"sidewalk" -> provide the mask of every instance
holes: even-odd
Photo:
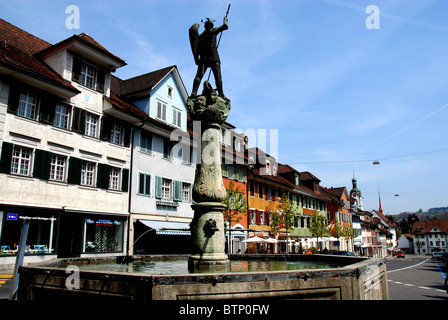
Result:
[[[0,300],[8,300],[12,284],[13,283],[12,278],[13,274],[13,270],[7,271],[9,270],[5,270],[0,272]]]

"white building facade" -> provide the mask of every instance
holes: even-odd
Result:
[[[100,254],[125,254],[128,222],[131,125],[122,119],[108,116],[103,113],[104,101],[110,96],[110,80],[112,71],[125,65],[124,61],[112,54],[86,34],[76,35],[55,45],[47,43],[2,20],[0,24],[6,45],[1,47],[3,57],[10,58],[0,62],[0,139],[1,143],[0,172],[0,183],[3,187],[0,196],[0,239],[3,265],[14,263],[19,241],[22,221],[26,219],[30,220],[25,262],[39,261],[56,257],[93,256]]]

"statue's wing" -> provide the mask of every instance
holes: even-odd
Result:
[[[196,24],[192,25],[189,30],[189,35],[190,43],[192,51],[195,61],[196,64],[198,64],[199,58],[198,46],[199,42],[199,31],[198,33],[199,27],[200,26],[197,22]]]

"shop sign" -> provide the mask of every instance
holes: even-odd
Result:
[[[53,221],[58,220],[54,217],[46,217],[30,216],[22,216],[22,214],[19,218],[23,220],[36,220],[49,221]]]
[[[18,219],[18,214],[10,213],[8,213],[7,216],[7,220],[12,220],[17,221]]]
[[[91,219],[87,219],[86,222],[88,224],[94,224],[100,226],[106,226],[121,225],[121,222],[119,221],[114,221],[106,219],[101,219],[95,220]]]

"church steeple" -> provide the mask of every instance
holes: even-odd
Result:
[[[354,170],[353,170],[352,189],[350,192],[350,196],[355,199],[356,205],[357,207],[362,210],[363,208],[363,200],[361,191],[357,186],[357,179],[356,181]]]
[[[379,186],[378,188],[378,192],[379,200],[379,212],[382,213],[383,211],[381,203],[380,192]]]

